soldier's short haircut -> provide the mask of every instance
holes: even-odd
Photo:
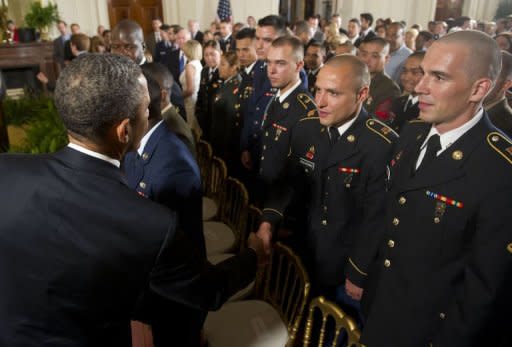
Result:
[[[339,67],[345,65],[349,65],[353,74],[352,79],[354,83],[354,88],[357,93],[361,88],[370,86],[371,76],[367,65],[361,60],[355,56],[348,54],[343,54],[337,56],[331,57],[325,64],[325,66],[330,66],[334,68]]]
[[[389,44],[384,38],[378,37],[374,37],[370,38],[366,38],[362,41],[360,46],[364,44],[376,44],[382,47],[383,49],[382,53],[386,55],[389,54]]]
[[[277,38],[273,41],[272,42],[271,46],[274,47],[280,47],[289,46],[292,48],[292,52],[296,62],[301,62],[304,58],[304,48],[302,42],[297,37],[293,36],[282,36]]]
[[[258,20],[258,26],[262,27],[266,26],[270,26],[273,27],[279,37],[287,34],[286,26],[286,22],[284,18],[280,16],[274,15],[269,15],[267,16],[262,18]]]
[[[204,42],[203,49],[203,53],[205,49],[209,47],[213,48],[218,51],[220,52],[221,50],[219,42],[216,40],[210,40],[205,43]]]
[[[237,33],[235,37],[236,40],[241,40],[249,38],[249,39],[254,40],[255,38],[255,29],[253,28],[246,27],[237,32]]]
[[[65,126],[72,135],[96,143],[101,143],[105,140],[107,133],[111,126],[127,118],[131,120],[135,119],[139,108],[143,102],[144,88],[139,82],[142,72],[139,66],[126,57],[112,54],[83,54],[76,58],[61,72],[56,84],[55,95],[55,102],[57,110],[62,119]]]
[[[301,34],[310,32],[310,27],[307,21],[299,21],[295,23],[295,35],[299,36]]]
[[[319,48],[321,53],[325,56],[326,54],[326,50],[325,45],[318,41],[313,40],[307,45],[306,50],[306,52],[309,47],[315,47]]]
[[[170,28],[171,30],[171,26],[167,24],[163,24],[158,28],[161,30],[167,32]]]
[[[146,77],[149,76],[156,81],[157,81],[161,89],[167,89],[170,97],[171,95],[171,89],[174,83],[174,79],[168,68],[164,65],[159,63],[147,63],[141,66],[142,71]]]
[[[501,70],[501,52],[495,40],[486,34],[478,31],[470,30],[465,30],[448,34],[436,41],[433,45],[437,45],[444,44],[448,46],[458,45],[466,48],[466,53],[464,61],[464,67],[466,70],[470,81],[475,81],[480,78],[488,78],[495,82]]]

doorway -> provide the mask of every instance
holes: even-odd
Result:
[[[152,32],[152,19],[157,18],[163,19],[162,0],[108,0],[108,8],[110,27],[112,28],[120,21],[124,19],[130,19],[136,21],[142,28],[145,34]]]

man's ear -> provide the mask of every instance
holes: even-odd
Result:
[[[169,93],[167,89],[163,88],[160,91],[160,101],[163,102],[167,100]]]
[[[479,102],[481,102],[491,90],[493,86],[493,84],[491,80],[487,78],[481,78],[474,82],[473,87],[472,93],[470,97],[470,101]]]
[[[121,121],[115,126],[115,132],[116,140],[120,143],[125,144],[125,145],[129,143],[132,130],[131,127],[130,121],[127,117]]]

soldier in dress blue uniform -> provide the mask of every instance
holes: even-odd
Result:
[[[247,112],[247,108],[249,99],[252,95],[253,90],[254,74],[257,57],[256,50],[254,45],[255,37],[255,29],[251,28],[244,28],[236,34],[236,52],[240,65],[240,74],[242,78],[238,91],[238,95],[240,107],[239,112],[243,123],[243,117]]]
[[[326,55],[326,51],[325,47],[321,42],[313,41],[306,46],[305,57],[305,62],[308,80],[308,89],[313,96],[315,92],[315,85],[317,76],[320,69],[323,65],[325,60]]]
[[[336,301],[358,319],[359,313],[359,301],[366,283],[369,265],[376,256],[381,227],[384,219],[385,173],[386,164],[391,153],[391,145],[398,135],[380,121],[370,118],[362,106],[369,93],[370,74],[366,65],[354,56],[342,55],[330,59],[320,71],[316,83],[316,101],[320,118],[310,117],[301,119],[292,133],[287,169],[271,190],[263,211],[263,221],[258,232],[260,237],[269,241],[281,221],[288,203],[297,193],[302,194],[309,208],[308,227],[300,248],[311,276],[315,293]]]
[[[495,41],[486,35],[476,31],[460,31],[445,36],[437,41],[429,48],[421,65],[425,74],[415,89],[419,96],[420,121],[413,120],[401,133],[401,137],[388,164],[387,179],[387,217],[382,227],[384,236],[370,279],[375,284],[365,298],[371,298],[368,317],[361,341],[368,347],[448,346],[453,347],[488,346],[510,346],[510,318],[512,283],[512,230],[509,225],[512,211],[512,141],[491,124],[481,102],[493,87],[501,67],[500,51]]]

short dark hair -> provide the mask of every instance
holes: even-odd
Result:
[[[61,23],[65,25],[67,28],[67,23],[63,20],[59,20],[58,19],[57,24],[61,24]]]
[[[373,17],[371,13],[362,13],[361,12],[360,17],[365,19],[369,23],[369,27],[371,27],[373,23]]]
[[[280,16],[274,15],[268,15],[258,20],[258,26],[262,27],[265,26],[272,26],[278,35],[281,36],[285,35],[287,33],[286,28],[286,22],[284,18]]]
[[[241,40],[246,39],[248,38],[252,40],[255,39],[255,29],[253,28],[245,27],[238,32],[235,37],[236,40]]]
[[[325,56],[326,54],[326,50],[325,45],[318,41],[314,40],[312,40],[306,47],[306,52],[309,47],[315,47],[320,48],[320,52]]]
[[[158,28],[161,30],[167,32],[170,28],[171,30],[171,26],[167,24],[163,24]]]
[[[302,34],[302,33],[306,33],[310,32],[310,28],[308,23],[305,21],[299,21],[295,23],[295,34],[298,36]]]
[[[377,44],[379,45],[385,50],[386,54],[389,54],[389,43],[384,38],[378,37],[370,37],[372,38],[367,38],[363,39],[359,47],[360,50],[362,44]]]
[[[108,131],[111,126],[127,118],[131,120],[135,119],[138,109],[141,105],[143,98],[143,89],[138,80],[142,73],[140,67],[128,58],[123,56],[111,54],[83,54],[76,58],[61,72],[56,84],[55,95],[55,102],[57,110],[62,119],[64,124],[68,131],[75,136],[97,143],[103,142]]]
[[[184,29],[184,28],[179,25],[174,24],[174,25],[169,26],[172,28],[174,34],[176,34],[180,31]]]
[[[418,36],[421,36],[427,41],[434,39],[434,37],[432,33],[428,31],[423,30],[418,33]]]
[[[221,48],[219,42],[216,40],[210,40],[206,42],[205,42],[203,46],[203,53],[205,48],[206,49],[208,47],[214,48],[216,50],[220,52],[221,50]]]
[[[351,22],[356,23],[360,28],[361,26],[360,20],[356,18],[353,18],[348,21]]]
[[[304,58],[304,47],[301,41],[297,37],[293,36],[290,36],[286,35],[288,36],[282,36],[277,38],[273,41],[272,42],[271,46],[274,47],[280,47],[289,46],[293,49],[292,50],[294,57],[295,55],[296,61],[302,61]]]
[[[173,77],[168,68],[164,65],[160,63],[146,63],[141,66],[142,71],[145,76],[149,76],[148,75],[158,83],[161,89],[167,89],[170,97],[171,94],[171,90],[175,82]]]
[[[161,88],[160,84],[153,78],[152,74],[146,73],[143,68],[143,73],[147,81],[147,85],[149,94],[150,102],[148,106],[149,114],[149,118],[152,119],[161,118],[161,101],[160,103]]]

